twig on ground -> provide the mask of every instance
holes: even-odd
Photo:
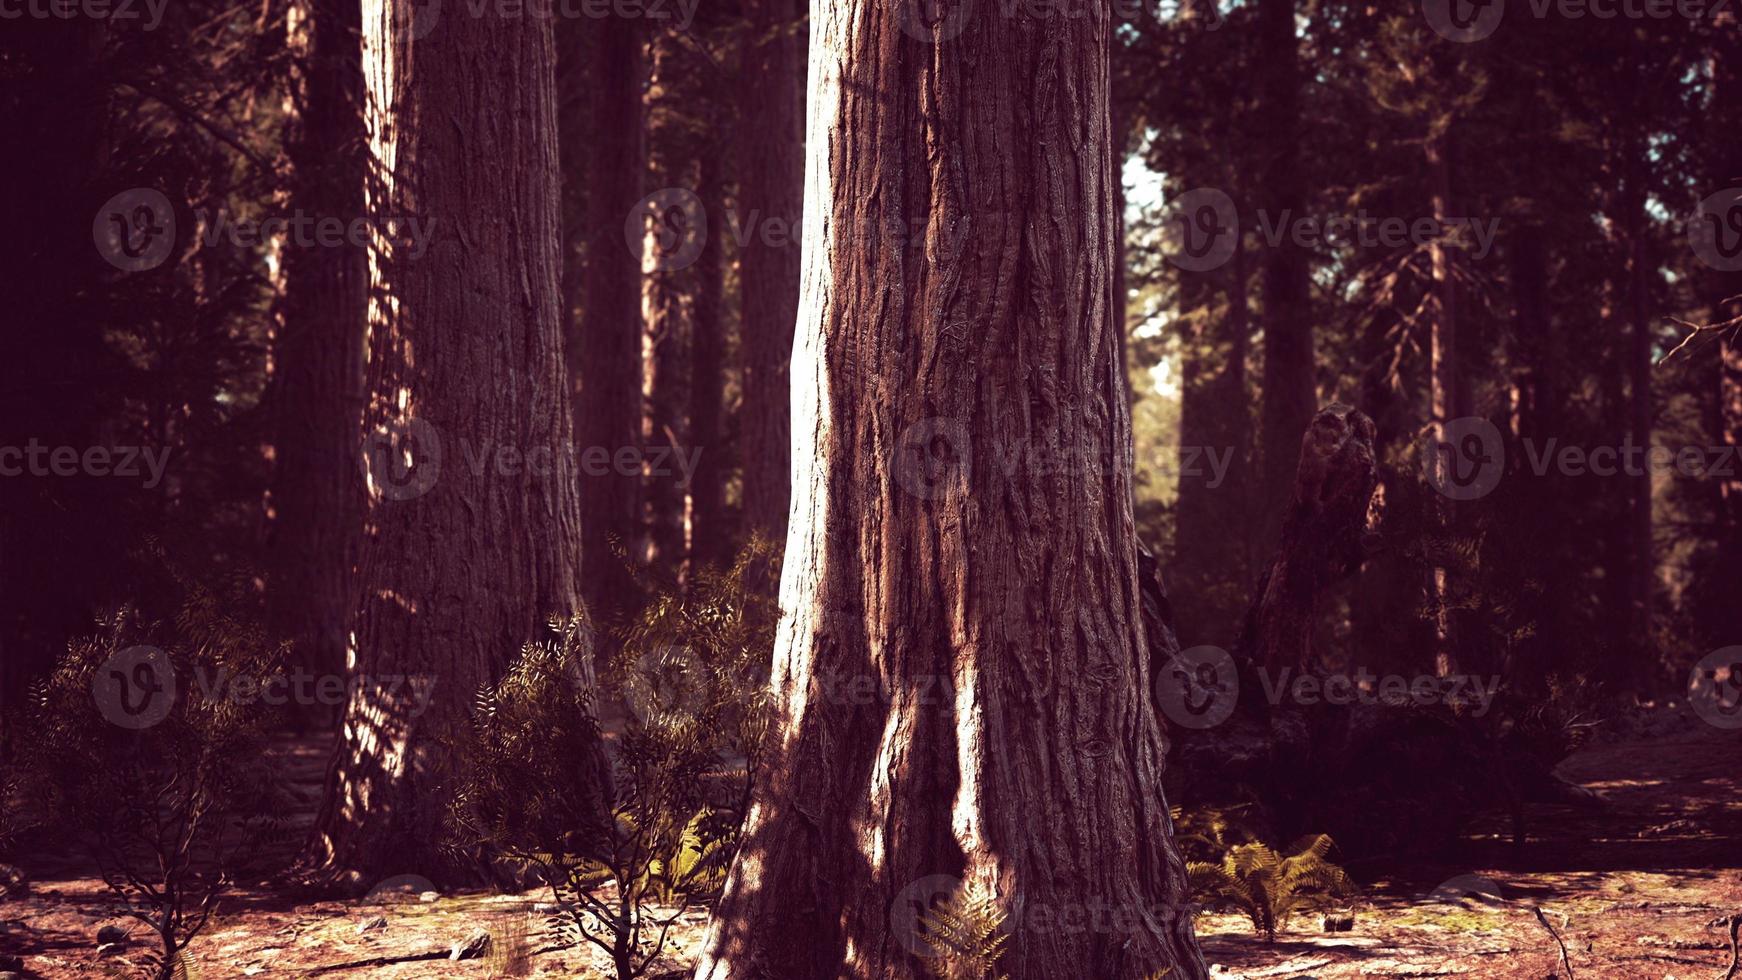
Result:
[[[1560,935],[1554,928],[1544,913],[1540,906],[1531,906],[1536,918],[1549,933],[1556,943],[1559,950],[1561,967],[1566,971],[1567,980],[1574,980],[1574,975],[1570,963],[1567,948]]]

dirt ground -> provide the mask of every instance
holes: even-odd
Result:
[[[1225,978],[1476,977],[1484,980],[1565,977],[1556,940],[1534,913],[1537,906],[1565,944],[1574,977],[1664,980],[1721,980],[1732,958],[1727,932],[1714,921],[1742,911],[1742,733],[1684,726],[1675,734],[1584,749],[1561,766],[1561,774],[1601,794],[1607,805],[1596,811],[1534,806],[1529,813],[1530,844],[1515,852],[1498,818],[1472,829],[1461,865],[1401,863],[1365,878],[1351,931],[1322,934],[1318,916],[1296,919],[1274,945],[1265,943],[1237,916],[1203,914],[1196,925],[1214,976]],[[245,889],[230,897],[192,949],[191,960],[199,979],[309,975],[338,978],[490,977],[496,965],[488,959],[448,960],[445,951],[482,927],[501,936],[522,930],[546,895],[392,893],[369,900],[294,902],[265,890]],[[95,935],[105,925],[140,928],[118,918],[103,886],[71,864],[40,856],[22,866],[33,884],[28,898],[0,903],[0,957],[21,956],[27,977],[99,977],[124,964],[128,954],[99,959]],[[533,976],[609,977],[608,961],[590,948],[543,949],[535,926],[527,940]],[[707,912],[699,908],[684,912],[664,959],[650,975],[681,976],[694,957]],[[286,746],[283,759],[311,810],[323,761],[318,744]],[[444,957],[392,963],[383,961],[415,954]]]

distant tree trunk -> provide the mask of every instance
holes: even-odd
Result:
[[[955,38],[902,18],[898,5],[817,5],[805,209],[813,216],[794,362],[796,501],[782,583],[783,620],[774,660],[775,731],[742,848],[704,940],[698,979],[907,980],[922,973],[921,912],[959,879],[991,891],[1010,914],[1002,972],[1017,980],[1060,978],[1204,980],[1161,786],[1163,736],[1151,701],[1132,512],[1132,445],[1112,308],[1115,217],[1107,90],[1107,8],[1087,7],[1082,18],[1008,16],[976,5]],[[1041,908],[1082,914],[1103,907],[1103,929],[1061,930],[1027,914]],[[1007,462],[1016,447],[1040,453],[1040,468]],[[889,228],[912,229],[913,238],[891,243]]]
[[[721,229],[711,228],[696,265],[696,294],[691,326],[691,370],[688,448],[698,454],[688,490],[689,558],[692,567],[720,562],[726,558],[727,533],[724,523],[724,476],[722,460],[725,354],[723,312],[723,266]],[[712,220],[724,213],[724,184],[717,143],[708,145],[700,161],[697,193],[704,211]]]
[[[743,509],[745,530],[767,534],[777,545],[785,539],[790,493],[790,368],[799,292],[806,56],[805,12],[800,0],[744,0],[747,32],[740,85],[739,124],[735,139],[738,155],[738,224],[747,235],[740,244],[742,401],[739,411],[743,473]]]
[[[1204,644],[1231,646],[1252,585],[1253,566],[1246,548],[1251,513],[1246,496],[1246,461],[1250,441],[1249,398],[1245,366],[1249,328],[1247,297],[1247,254],[1239,243],[1227,267],[1228,283],[1221,291],[1227,302],[1226,312],[1217,316],[1207,294],[1213,284],[1187,272],[1181,295],[1198,294],[1196,315],[1186,320],[1190,334],[1182,351],[1180,426],[1174,560],[1170,569],[1176,595],[1189,599],[1174,610],[1179,632],[1186,647]]]
[[[353,682],[325,801],[311,841],[310,859],[362,886],[393,872],[445,878],[453,872],[439,851],[451,736],[468,722],[471,700],[523,643],[540,635],[548,618],[579,613],[579,523],[575,489],[559,467],[538,465],[534,454],[557,453],[572,440],[562,354],[557,161],[552,28],[548,18],[447,17],[422,39],[411,41],[408,5],[370,0],[364,11],[372,150],[381,165],[367,203],[376,219],[415,213],[430,224],[424,254],[378,247],[373,250],[369,350],[370,540],[362,565]]]
[[[1262,410],[1263,491],[1258,500],[1264,530],[1258,545],[1262,555],[1275,545],[1292,483],[1300,439],[1318,408],[1307,254],[1287,238],[1267,250],[1263,273],[1263,319]],[[1262,97],[1259,102],[1265,162],[1262,171],[1263,199],[1273,221],[1300,214],[1305,204],[1304,178],[1301,165],[1299,120],[1301,79],[1295,30],[1295,0],[1260,0],[1258,12]]]
[[[1445,426],[1466,414],[1459,401],[1457,288],[1453,276],[1451,248],[1443,239],[1436,238],[1429,250],[1435,296],[1432,305],[1430,348],[1430,418],[1437,434],[1444,434]],[[1435,632],[1434,668],[1438,676],[1445,677],[1459,670],[1454,631],[1452,568],[1441,558],[1431,571]],[[1451,215],[1451,184],[1446,135],[1447,121],[1430,122],[1431,131],[1425,145],[1434,217],[1444,223]],[[1441,495],[1434,498],[1435,530],[1442,551],[1450,552],[1450,542],[1456,531],[1456,509],[1451,498]]]
[[[1565,346],[1557,331],[1548,295],[1550,255],[1547,232],[1538,222],[1517,223],[1509,254],[1509,289],[1513,302],[1513,418],[1511,426],[1515,445],[1540,447],[1566,438],[1561,373],[1566,370]],[[1537,553],[1538,560],[1558,567],[1564,575],[1578,575],[1576,543],[1563,506],[1570,488],[1553,469],[1543,475],[1506,484],[1507,502],[1526,513],[1533,533],[1523,544]],[[1524,653],[1512,674],[1528,689],[1541,682],[1575,641],[1572,635],[1574,607],[1569,601],[1572,589],[1544,589],[1534,634],[1520,643]]]
[[[355,609],[353,568],[358,552],[364,499],[357,466],[363,394],[363,332],[367,313],[368,267],[363,248],[350,244],[301,248],[294,243],[284,251],[285,295],[273,359],[271,399],[275,429],[267,602],[268,624],[275,636],[294,642],[296,663],[318,674],[343,675],[349,616]],[[287,148],[296,178],[292,212],[333,218],[362,214],[367,158],[362,112],[361,13],[357,0],[302,0],[292,7],[293,90],[287,106]]]
[[[1338,404],[1319,412],[1300,443],[1297,471],[1277,551],[1263,575],[1249,610],[1237,645],[1246,658],[1275,672],[1283,668],[1302,670],[1312,664],[1312,642],[1320,599],[1329,585],[1359,570],[1363,556],[1362,543],[1369,503],[1377,484],[1374,423],[1361,412]]]
[[[623,559],[638,537],[640,473],[623,471],[616,462],[619,451],[639,446],[642,422],[642,336],[640,259],[626,240],[625,225],[640,199],[645,161],[642,81],[645,72],[642,35],[634,19],[613,16],[600,20],[591,83],[594,121],[587,215],[586,267],[583,277],[583,315],[575,364],[580,391],[576,428],[582,453],[602,451],[607,465],[581,468],[582,557],[589,610],[603,623],[624,616],[633,602],[634,586]]]
[[[687,328],[686,289],[690,284],[687,268],[661,267],[661,236],[672,233],[663,223],[649,222],[640,264],[642,341],[640,354],[642,376],[640,446],[671,452],[684,446],[682,393]],[[643,101],[649,145],[646,187],[683,189],[693,182],[692,163],[680,149],[677,129],[688,122],[672,120],[672,75],[683,67],[677,57],[679,41],[675,33],[661,33],[650,42],[651,77]],[[651,451],[640,487],[641,562],[670,580],[679,574],[683,547],[683,497],[668,457]],[[656,471],[650,464],[663,459]]]
[[[1647,253],[1646,229],[1649,219],[1643,183],[1644,147],[1630,153],[1624,224],[1626,229],[1628,284],[1627,288],[1629,405],[1629,441],[1644,454],[1651,446],[1655,415],[1652,384],[1653,350],[1650,305],[1652,270]],[[1653,496],[1651,472],[1641,455],[1637,469],[1627,477],[1630,490],[1629,520],[1630,559],[1628,640],[1635,654],[1643,656],[1652,650],[1653,612],[1657,565],[1653,543]]]

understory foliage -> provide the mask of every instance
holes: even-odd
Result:
[[[1004,929],[1006,914],[995,897],[975,883],[965,883],[941,903],[921,916],[922,938],[936,958],[927,962],[928,970],[940,980],[1005,980],[997,969],[998,959],[1004,955],[1008,937]]]
[[[592,682],[593,634],[580,622],[558,624],[552,639],[526,646],[499,683],[479,693],[472,729],[459,747],[463,774],[450,812],[451,848],[491,858],[537,876],[557,898],[558,910],[545,922],[551,939],[564,946],[586,941],[608,953],[621,980],[644,976],[664,949],[670,928],[691,903],[719,892],[734,855],[767,719],[764,679],[772,638],[772,602],[744,587],[746,570],[766,556],[766,546],[757,542],[727,570],[699,572],[686,591],[659,590],[641,617],[620,638],[619,653]],[[618,717],[604,728],[605,755],[590,754],[603,717]],[[576,761],[600,758],[598,769]]]
[[[174,627],[143,623],[130,607],[98,620],[93,635],[73,641],[55,669],[32,687],[19,746],[20,779],[25,795],[55,817],[54,826],[90,855],[125,916],[138,920],[155,936],[156,946],[128,959],[138,975],[166,980],[195,974],[184,950],[210,919],[224,890],[239,879],[267,871],[262,855],[288,839],[287,803],[282,784],[261,757],[265,710],[256,698],[239,696],[277,673],[281,654],[255,625],[229,617],[230,601],[203,587],[189,587]],[[98,696],[107,689],[150,711],[140,719],[163,718],[138,727],[116,723],[115,699]],[[157,672],[147,687],[127,687],[146,680],[133,659],[141,648],[152,650]]]
[[[1188,879],[1195,900],[1209,907],[1232,907],[1245,914],[1267,942],[1273,942],[1294,913],[1332,904],[1357,892],[1354,883],[1341,867],[1327,860],[1335,842],[1326,834],[1302,836],[1283,853],[1260,839],[1249,820],[1247,805],[1222,809],[1209,809],[1188,813],[1175,809],[1176,839],[1187,858]]]

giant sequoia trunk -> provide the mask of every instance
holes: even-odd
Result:
[[[275,636],[294,642],[296,663],[321,675],[342,673],[348,618],[354,608],[352,573],[363,501],[354,451],[360,436],[363,332],[367,305],[368,267],[362,247],[343,242],[327,247],[291,246],[284,256],[285,292],[277,341],[274,346],[271,396],[275,428],[268,618]],[[287,119],[287,146],[297,177],[292,205],[297,213],[344,218],[362,214],[367,155],[363,125],[360,12],[357,0],[330,0],[322,3],[302,2],[293,8],[291,47],[298,53]]]
[[[1149,651],[1141,617],[1132,505],[1132,447],[1113,310],[1114,190],[1107,102],[1107,11],[1039,19],[976,5],[962,25],[902,22],[902,4],[816,6],[807,171],[805,266],[794,365],[795,509],[782,578],[782,611],[772,682],[778,715],[742,849],[710,925],[696,977],[891,980],[920,976],[927,952],[919,913],[962,881],[994,895],[1007,913],[1008,945],[998,971],[1018,980],[1204,978],[1161,786],[1164,744],[1149,694]]]
[[[742,402],[740,412],[744,524],[747,531],[764,533],[777,542],[785,537],[790,494],[790,362],[799,295],[800,252],[798,226],[802,205],[806,46],[803,4],[794,0],[744,0],[747,23],[740,97],[740,126],[736,134],[739,185],[737,223],[740,235]]]
[[[367,202],[372,216],[417,214],[433,225],[426,252],[373,247],[369,345],[370,542],[362,565],[353,686],[311,855],[363,884],[390,872],[440,877],[439,833],[448,750],[441,740],[466,723],[473,695],[551,617],[577,613],[578,506],[573,484],[563,469],[533,465],[534,454],[555,453],[571,441],[558,300],[560,273],[552,38],[549,19],[448,16],[415,43],[406,20],[413,8],[386,0],[369,0],[364,10],[371,145],[380,167]]]

